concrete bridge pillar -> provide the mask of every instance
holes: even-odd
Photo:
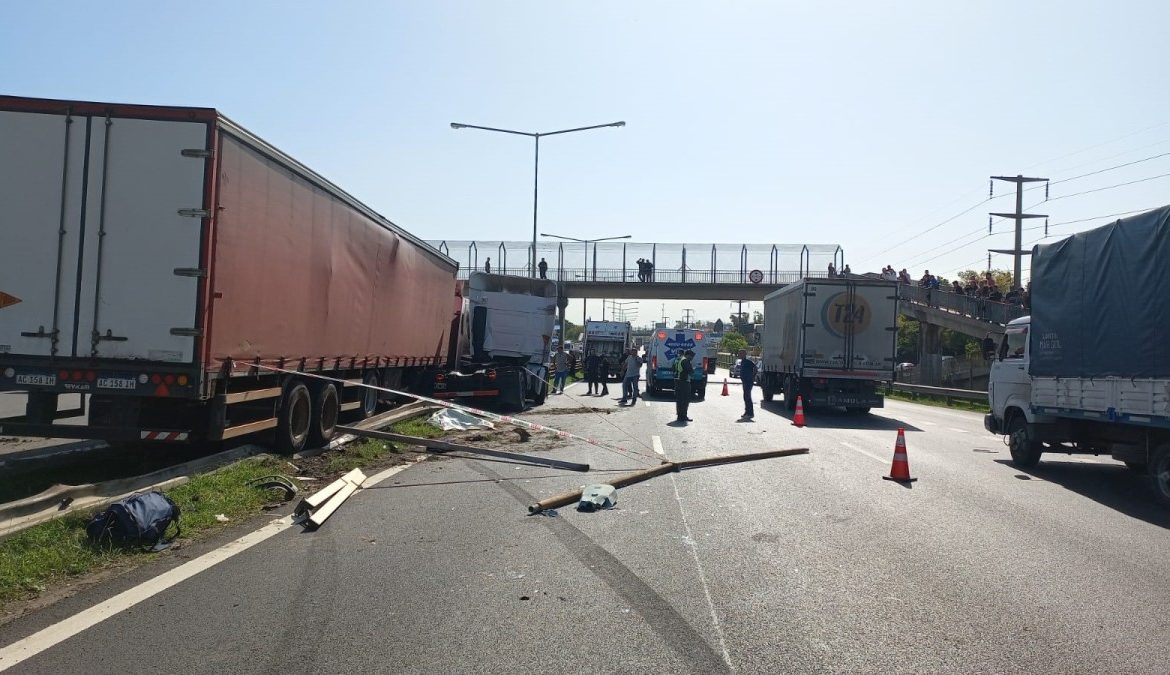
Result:
[[[922,378],[921,384],[932,386],[940,386],[942,380],[941,337],[941,327],[935,324],[921,323],[921,358],[918,368]]]

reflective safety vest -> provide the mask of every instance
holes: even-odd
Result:
[[[673,367],[674,375],[675,379],[682,379],[682,367],[683,357],[681,356],[674,361]]]

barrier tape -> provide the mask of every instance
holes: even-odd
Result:
[[[652,461],[656,464],[661,463],[661,459],[636,451],[603,442],[596,439],[577,435],[570,432],[531,422],[509,415],[504,415],[443,400],[426,397],[414,393],[361,383],[355,383],[345,380],[307,372],[297,371],[256,363],[246,363],[248,367],[261,368],[270,371],[333,382],[348,386],[359,386],[399,396],[403,396],[423,401],[445,408],[463,411],[493,421],[514,426],[541,433],[547,433],[563,439],[573,439],[610,451],[624,453],[633,457]]]

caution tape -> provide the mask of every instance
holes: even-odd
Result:
[[[521,419],[511,415],[504,415],[439,399],[430,398],[414,393],[361,383],[356,383],[319,374],[286,369],[259,363],[247,363],[248,367],[260,368],[271,371],[337,383],[347,386],[359,386],[390,394],[412,398],[446,408],[463,411],[490,420],[540,433],[546,433],[560,438],[577,440],[593,446],[638,457],[660,463],[659,459],[630,449],[603,442],[593,438],[581,436],[573,433]]]

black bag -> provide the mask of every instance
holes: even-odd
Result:
[[[107,542],[123,546],[144,546],[155,552],[167,548],[181,532],[179,524],[180,510],[174,501],[161,492],[154,491],[146,493],[137,494],[110,505],[105,511],[95,515],[85,529],[90,543],[97,545]],[[172,521],[176,527],[175,535],[169,539],[163,538]]]

